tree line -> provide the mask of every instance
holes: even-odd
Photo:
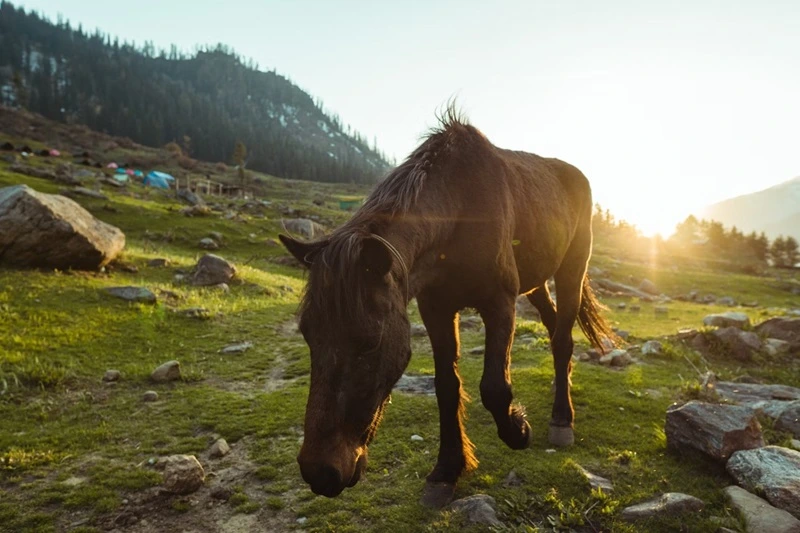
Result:
[[[190,137],[192,158],[233,163],[235,146],[240,142],[248,147],[246,167],[279,176],[319,181],[369,183],[376,181],[388,167],[385,156],[337,117],[325,112],[321,104],[275,70],[263,72],[251,61],[245,61],[224,45],[200,48],[187,55],[175,48],[157,51],[149,41],[140,48],[96,31],[91,34],[60,19],[56,24],[3,0],[0,4],[0,103],[27,108],[54,120],[85,125],[99,131],[130,138],[144,145],[161,146]]]
[[[746,234],[736,227],[726,228],[722,223],[712,220],[699,220],[692,214],[676,226],[674,234],[665,240],[656,235],[653,239],[656,249],[674,254],[681,253],[698,256],[712,257],[740,265],[745,268],[770,264],[779,268],[792,268],[800,262],[800,246],[793,236],[779,236],[771,241],[764,232],[758,233],[754,231]],[[643,238],[635,226],[623,220],[619,221],[608,211],[596,204],[593,219],[593,228],[596,234],[620,247],[643,246]]]

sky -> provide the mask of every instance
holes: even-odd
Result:
[[[35,10],[54,21],[59,14],[68,21],[140,44],[151,40],[158,49],[173,45],[190,52],[198,45],[224,43],[257,62],[262,70],[276,70],[308,92],[399,162],[418,144],[426,129],[435,124],[434,114],[453,96],[472,122],[496,145],[566,160],[582,170],[592,184],[594,200],[647,233],[667,234],[676,222],[709,203],[770,187],[800,174],[800,2],[793,0],[728,1],[560,0],[556,1],[388,0],[254,0],[204,1],[16,0],[15,5]]]

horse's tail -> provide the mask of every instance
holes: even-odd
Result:
[[[618,338],[607,321],[601,316],[601,311],[608,309],[598,301],[589,283],[588,274],[583,280],[581,303],[578,315],[578,322],[581,329],[587,338],[593,346],[602,352],[607,351],[609,342],[613,345],[617,344]],[[603,339],[607,339],[605,345]]]

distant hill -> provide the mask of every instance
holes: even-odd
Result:
[[[712,219],[721,222],[726,226],[734,226],[745,232],[753,231],[766,233],[767,237],[774,238],[780,235],[791,236],[800,241],[800,176],[761,191],[725,200],[707,207],[696,215],[701,218]]]
[[[374,183],[389,167],[383,155],[339,119],[324,112],[320,103],[280,74],[260,71],[252,62],[246,63],[222,44],[188,56],[176,51],[156,53],[151,43],[139,49],[99,33],[89,34],[62,21],[55,24],[4,1],[0,3],[0,104],[22,107],[61,122],[82,124],[98,131],[130,138],[141,144],[158,147],[175,140],[194,158],[231,163],[236,143],[241,140],[247,147],[247,167],[282,177],[332,182]]]

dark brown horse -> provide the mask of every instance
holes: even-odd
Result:
[[[515,324],[515,299],[524,293],[538,310],[550,336],[555,368],[555,396],[548,440],[556,446],[573,443],[573,409],[570,397],[572,330],[576,319],[591,343],[600,348],[602,338],[612,336],[588,284],[586,272],[592,244],[592,200],[589,182],[578,169],[562,161],[494,147],[480,131],[465,122],[451,108],[422,144],[379,185],[349,221],[320,242],[301,242],[281,235],[282,242],[292,254],[309,268],[308,286],[300,310],[300,329],[311,350],[311,381],[305,419],[305,438],[298,459],[302,475],[316,494],[333,497],[357,482],[366,465],[367,447],[376,432],[393,387],[408,364],[411,353],[407,304],[415,297],[430,339],[435,360],[435,382],[440,420],[440,445],[437,463],[428,477],[423,502],[433,506],[447,503],[462,472],[477,467],[472,445],[464,430],[464,395],[458,371],[459,347],[458,312],[467,306],[478,310],[486,329],[484,370],[480,385],[481,401],[494,417],[500,439],[515,450],[529,447],[532,431],[521,407],[513,405],[509,368]],[[559,297],[556,309],[545,281],[554,276]]]

